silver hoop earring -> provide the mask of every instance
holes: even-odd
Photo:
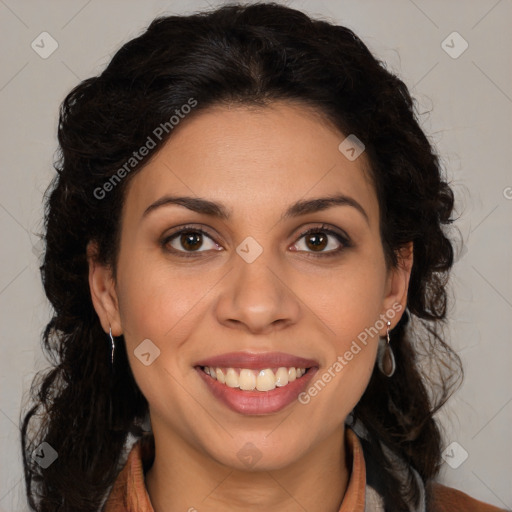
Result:
[[[112,335],[111,327],[109,325],[109,334],[111,342],[111,347],[112,345],[111,352],[111,363],[113,367],[114,358],[115,344],[114,339]]]
[[[390,345],[390,340],[389,329],[391,324],[388,320],[387,324],[386,341],[380,337],[377,357],[377,361],[378,367],[382,374],[389,378],[392,377],[395,372],[396,367],[396,363],[393,351]]]

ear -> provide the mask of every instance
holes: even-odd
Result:
[[[386,286],[386,292],[383,303],[384,310],[382,312],[383,317],[388,317],[391,324],[390,329],[396,326],[404,312],[407,304],[408,289],[413,262],[413,243],[411,241],[397,251],[397,266],[389,269]],[[384,330],[382,336],[384,336],[386,331]]]
[[[89,284],[93,305],[105,332],[108,333],[111,327],[113,336],[118,336],[122,334],[122,328],[120,319],[117,294],[115,288],[115,281],[113,276],[111,267],[97,261],[98,248],[96,242],[92,241],[87,244],[87,257],[89,268]]]

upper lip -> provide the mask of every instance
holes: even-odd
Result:
[[[195,366],[224,367],[254,369],[263,369],[275,367],[285,367],[308,368],[318,366],[318,362],[314,360],[308,359],[285,353],[279,352],[267,352],[263,353],[245,352],[231,352],[204,359],[196,363]]]

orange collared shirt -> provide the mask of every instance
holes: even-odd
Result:
[[[143,453],[140,440],[133,445],[126,462],[115,482],[103,509],[104,512],[154,512],[145,484],[144,468],[148,459],[154,456],[150,453]],[[352,457],[352,464],[347,489],[339,512],[364,512],[365,504],[366,471],[362,447],[355,433],[351,429],[345,428],[345,435],[347,451]]]

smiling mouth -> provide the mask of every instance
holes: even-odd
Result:
[[[259,391],[263,392],[270,391],[278,387],[284,387],[305,375],[311,368],[295,367],[286,367],[266,368],[259,370],[227,367],[199,366],[200,370],[202,371],[212,379],[230,388],[234,388],[246,391]]]

